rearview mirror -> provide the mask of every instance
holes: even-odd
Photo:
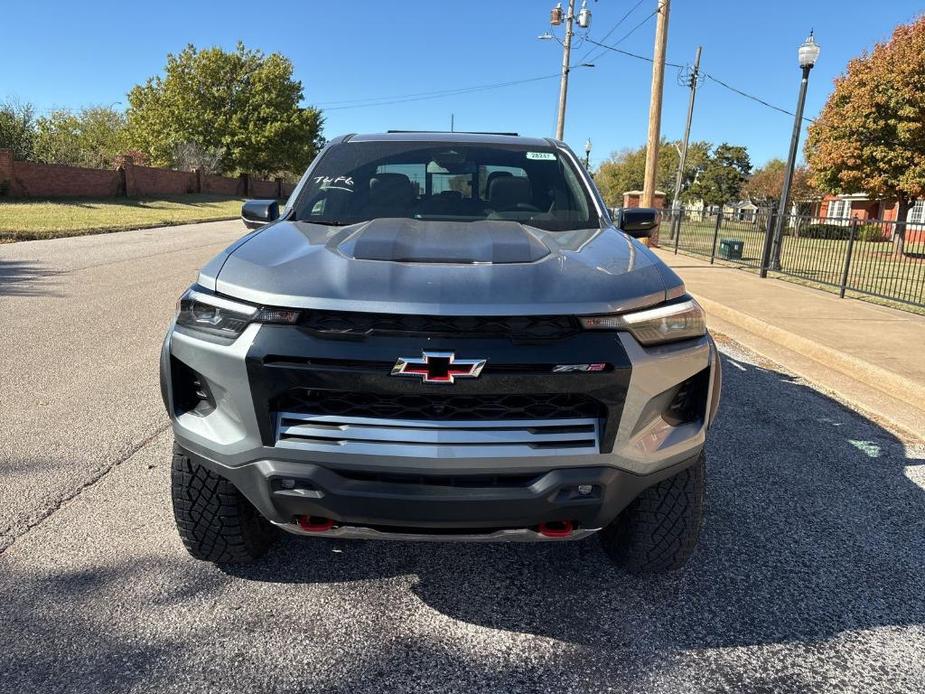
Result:
[[[256,199],[258,200],[248,200],[242,205],[241,218],[245,225],[249,229],[255,229],[275,220],[279,217],[279,206],[277,200]]]
[[[614,208],[613,214],[614,225],[633,238],[646,238],[650,236],[652,230],[659,226],[661,214],[659,210],[654,208]]]

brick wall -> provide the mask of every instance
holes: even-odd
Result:
[[[630,208],[640,207],[643,191],[628,191],[623,193],[623,207]],[[653,200],[653,208],[662,209],[665,207],[665,193],[661,191],[654,191]]]
[[[132,197],[148,197],[158,195],[180,195],[198,192],[197,174],[193,172],[176,171],[172,170],[133,165],[123,165],[126,177],[126,195]]]
[[[248,194],[255,198],[276,198],[279,194],[278,183],[274,181],[265,181],[249,179]]]
[[[41,197],[62,196],[111,197],[120,194],[121,180],[120,172],[113,170],[103,170],[15,161],[12,166],[8,194],[12,197]]]
[[[0,195],[18,198],[88,197],[101,198],[121,196],[136,197],[152,197],[164,195],[182,195],[192,193],[207,193],[220,195],[275,198],[289,196],[296,184],[277,181],[266,181],[244,176],[232,178],[205,174],[199,171],[190,172],[135,165],[130,156],[119,157],[115,169],[95,169],[17,161],[13,159],[12,150],[0,149]]]
[[[219,176],[204,174],[200,175],[201,192],[213,194],[235,196],[244,196],[244,187],[242,178],[228,178]]]

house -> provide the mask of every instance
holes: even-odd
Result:
[[[824,196],[813,211],[813,216],[834,224],[847,224],[849,220],[897,222],[898,202],[873,199],[865,193],[837,195],[829,194]],[[906,241],[925,242],[925,199],[919,199],[911,206],[907,216]],[[894,224],[888,224],[887,236],[891,236]]]
[[[723,208],[723,214],[724,218],[732,221],[755,222],[760,208],[749,200],[744,200],[738,202],[726,204]]]

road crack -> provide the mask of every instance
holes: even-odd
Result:
[[[171,427],[169,422],[161,425],[146,437],[132,444],[121,454],[107,464],[97,469],[76,487],[59,497],[55,503],[45,509],[36,517],[27,520],[21,528],[15,528],[11,525],[0,530],[0,556],[15,544],[17,540],[39,527],[67,504],[78,497],[86,490],[94,486],[109,474],[114,469],[131,458]]]

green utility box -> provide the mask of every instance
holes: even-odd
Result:
[[[732,260],[737,259],[742,259],[744,242],[740,240],[732,239],[721,239],[719,247],[719,254],[721,258]]]

